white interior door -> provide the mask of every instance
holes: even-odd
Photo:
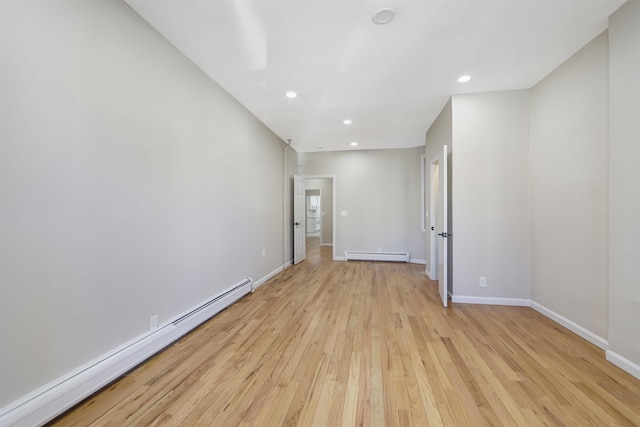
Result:
[[[306,258],[306,226],[305,183],[305,178],[298,175],[294,175],[294,222],[293,226],[294,244],[294,264],[298,264]]]
[[[440,155],[431,160],[430,169],[430,199],[429,203],[430,217],[429,243],[430,247],[429,274],[431,280],[438,280],[439,276],[438,272],[439,268],[439,241],[440,237],[436,236],[440,228],[438,220],[441,214],[438,210],[441,202],[440,197],[439,165],[441,162],[441,155]]]
[[[448,219],[448,147],[446,144],[443,148],[443,158],[439,165],[439,178],[441,185],[440,187],[442,192],[441,196],[443,217],[442,216],[443,226],[442,231],[437,235],[442,238],[443,244],[443,250],[440,258],[439,269],[439,293],[444,307],[448,307]]]

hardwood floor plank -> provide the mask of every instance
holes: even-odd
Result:
[[[640,426],[640,381],[605,361],[604,352],[530,308],[455,304],[448,308],[441,307],[436,284],[425,277],[421,266],[397,263],[367,262],[332,262],[330,247],[310,246],[307,260],[280,273],[251,294],[237,302],[153,358],[51,422],[52,426],[371,426],[562,426],[593,425]]]

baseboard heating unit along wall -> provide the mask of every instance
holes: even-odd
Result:
[[[0,427],[40,426],[44,424],[118,378],[136,366],[171,344],[204,322],[247,294],[253,291],[254,285],[251,278],[246,278],[235,285],[204,302],[190,309],[161,325],[155,330],[142,335],[102,356],[29,394],[7,406],[0,409]]]
[[[380,261],[410,262],[410,257],[408,252],[377,252],[355,251],[345,251],[345,260]]]

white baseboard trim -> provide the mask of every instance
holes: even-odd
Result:
[[[604,350],[608,350],[608,341],[590,331],[574,322],[532,300],[530,306],[535,310],[558,323],[581,337],[600,348]]]
[[[275,276],[279,273],[283,271],[288,265],[284,266],[281,266],[277,268],[263,277],[259,279],[253,283],[253,288],[254,290],[263,284],[267,281]]]
[[[0,426],[9,427],[38,426],[46,423],[116,379],[177,340],[190,331],[251,291],[251,280],[245,280],[165,323],[153,332],[146,333],[134,339],[15,401],[0,410]]]
[[[431,280],[433,280],[432,277],[430,270],[426,269],[425,270],[425,275]]]
[[[320,246],[324,246],[331,247],[334,245],[331,243],[321,243]]]
[[[451,298],[452,303],[476,304],[495,305],[520,306],[530,306],[530,299],[512,298],[486,297],[470,296],[452,295]]]
[[[345,258],[345,257],[336,256],[332,259],[335,261],[346,261]]]
[[[411,258],[409,261],[409,263],[417,264],[421,264],[426,265],[426,260],[416,259]]]
[[[640,366],[620,355],[611,350],[606,350],[606,360],[620,368],[630,374],[639,379],[640,379]]]

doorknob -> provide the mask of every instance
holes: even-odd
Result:
[[[294,224],[295,226],[299,226],[302,224],[299,222],[295,222]]]
[[[442,236],[443,238],[447,238],[448,236],[449,235],[445,232],[441,233],[438,233],[438,236]]]

